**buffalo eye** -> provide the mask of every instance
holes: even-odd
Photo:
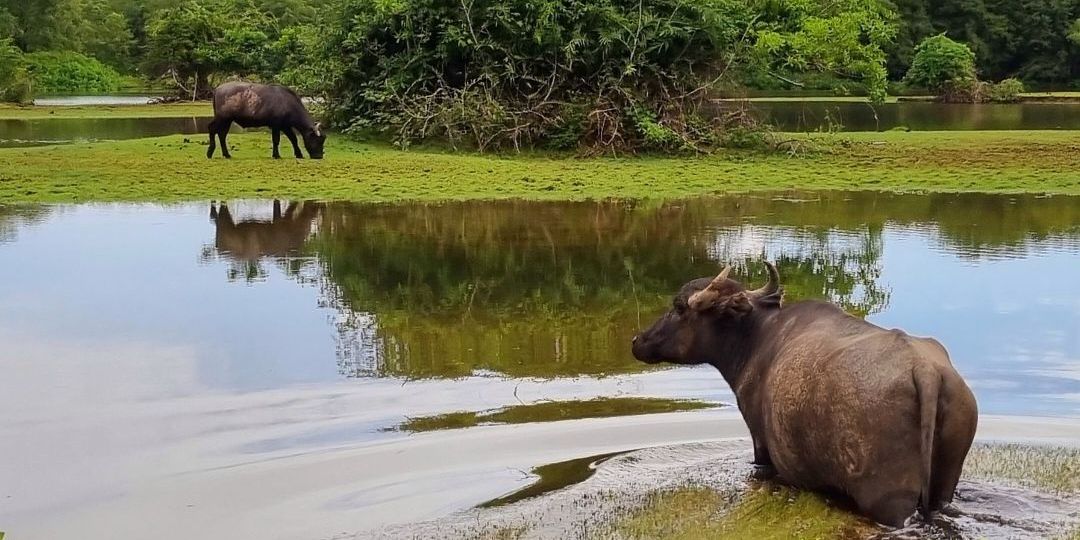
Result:
[[[676,298],[673,302],[673,309],[677,314],[682,315],[688,310],[688,304],[684,300],[680,298]]]

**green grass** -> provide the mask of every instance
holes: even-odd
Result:
[[[612,198],[678,198],[714,193],[793,189],[851,189],[910,191],[1080,194],[1080,131],[989,131],[981,132],[919,132],[857,133],[835,136],[790,135],[790,140],[819,149],[793,157],[783,153],[730,152],[694,157],[580,158],[530,154],[500,156],[421,150],[403,152],[387,146],[354,142],[339,136],[330,138],[326,160],[270,160],[269,135],[264,132],[237,134],[230,138],[235,159],[205,159],[205,136],[195,135],[31,148],[0,149],[0,200],[9,202],[122,201],[167,201],[274,197],[375,202],[492,199],[574,200]]]
[[[553,401],[511,406],[482,412],[456,412],[438,415],[410,418],[393,429],[400,431],[421,432],[462,428],[480,425],[503,424],[514,424],[648,414],[695,410],[716,407],[716,404],[698,401],[657,398],[623,398],[602,398],[589,400]]]
[[[97,105],[75,106],[22,106],[6,104],[0,104],[0,120],[15,119],[19,120],[61,118],[147,118],[213,116],[211,102],[201,101],[199,102],[186,102],[146,105]]]
[[[964,476],[995,480],[1001,480],[1060,493],[1080,493],[1080,449],[1063,447],[1044,447],[1013,444],[997,445],[975,444],[966,458]]]
[[[738,497],[728,495],[706,488],[687,487],[653,494],[642,508],[633,512],[613,526],[616,537],[635,539],[662,538],[676,540],[719,539],[743,539],[752,538],[756,540],[861,538],[869,536],[877,527],[849,513],[831,506],[821,498],[814,495],[785,488],[763,486],[752,489]]]

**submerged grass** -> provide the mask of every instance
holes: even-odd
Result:
[[[994,480],[1002,480],[1029,487],[1038,488],[1058,493],[1080,493],[1080,448],[1052,447],[1044,447],[1015,444],[992,445],[986,444],[977,444],[972,447],[965,463],[964,473],[967,478],[973,477]]]
[[[556,401],[511,406],[489,411],[473,412],[456,412],[432,416],[410,418],[393,429],[400,431],[417,432],[464,428],[485,424],[514,424],[648,414],[695,410],[718,407],[717,404],[698,401],[657,398],[633,398],[623,397],[586,400]]]
[[[689,487],[654,494],[642,508],[630,514],[614,526],[615,535],[622,538],[637,539],[663,538],[685,540],[708,539],[747,539],[764,540],[797,538],[810,539],[864,538],[876,530],[875,526],[849,513],[831,506],[818,496],[785,488],[760,486],[736,497],[705,488]]]
[[[95,105],[73,106],[22,106],[6,104],[0,104],[0,120],[15,119],[19,120],[61,118],[69,119],[88,118],[150,118],[208,116],[213,115],[211,102],[206,101],[140,105]]]
[[[543,154],[485,155],[424,150],[402,151],[382,145],[359,143],[338,136],[329,139],[326,160],[270,160],[269,135],[263,132],[236,134],[230,137],[235,159],[205,159],[206,135],[181,136],[32,148],[0,149],[0,200],[5,202],[168,201],[272,197],[376,202],[487,199],[577,200],[612,198],[677,198],[716,193],[793,189],[858,189],[908,191],[1080,194],[1080,133],[1065,131],[1011,131],[1007,132],[922,132],[854,133],[837,136],[790,135],[792,143],[813,149],[797,155],[740,151],[693,157],[578,158]]]

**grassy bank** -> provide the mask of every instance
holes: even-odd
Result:
[[[641,198],[673,198],[723,192],[789,189],[860,189],[912,191],[1080,194],[1080,133],[1062,131],[1010,132],[923,132],[855,133],[810,140],[816,150],[793,156],[782,153],[733,152],[697,157],[576,158],[529,155],[500,156],[415,150],[404,152],[387,147],[331,137],[325,161],[270,160],[268,133],[239,133],[230,138],[235,159],[205,159],[205,136],[184,136],[18,149],[0,149],[0,202],[165,201],[265,197],[330,199],[364,201],[499,199],[573,200],[618,197]],[[794,134],[791,138],[805,144],[808,137]]]
[[[212,116],[212,105],[206,101],[144,105],[97,105],[75,106],[20,106],[0,103],[0,119],[30,120],[35,119],[66,118],[146,118]]]

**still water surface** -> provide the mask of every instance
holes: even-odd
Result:
[[[835,129],[842,131],[881,131],[897,128],[905,128],[918,131],[937,130],[1017,130],[1080,129],[1080,103],[1030,103],[999,105],[975,105],[908,102],[886,104],[873,107],[865,103],[791,101],[787,102],[755,102],[750,105],[724,101],[722,108],[750,107],[754,114],[783,131],[803,132]],[[180,134],[205,134],[210,117],[192,118],[102,118],[80,119],[75,118],[26,120],[0,119],[0,148],[102,140],[118,140]]]
[[[900,128],[916,131],[992,130],[1080,130],[1080,103],[956,104],[946,104],[927,102],[908,102],[890,103],[872,106],[868,103],[805,101],[776,101],[772,102],[753,102],[751,107],[759,117],[783,131],[803,132],[835,129],[841,131],[883,131]]]
[[[790,301],[825,297],[879,324],[939,338],[975,391],[983,414],[1080,417],[1080,198],[971,195],[909,195],[827,192],[710,198],[673,202],[487,202],[389,205],[298,203],[243,201],[231,204],[0,206],[0,424],[0,524],[28,539],[98,528],[134,539],[155,519],[183,522],[185,507],[222,530],[254,534],[288,516],[356,529],[380,516],[431,517],[521,487],[516,468],[650,445],[710,438],[723,422],[740,423],[729,408],[612,419],[536,405],[551,401],[613,399],[601,416],[646,412],[634,396],[732,403],[721,378],[706,368],[649,369],[629,356],[629,337],[665,309],[678,285],[732,262],[740,279],[760,284],[762,255],[777,262]],[[486,426],[411,435],[397,428],[410,421],[495,410],[468,418],[518,418],[527,424]],[[290,499],[275,500],[259,473],[281,478]],[[433,459],[422,448],[456,453],[458,461]],[[538,425],[536,421],[594,418]]]
[[[211,118],[74,118],[52,119],[0,119],[0,148],[34,146],[103,140],[118,140],[154,137],[177,134],[205,134]]]

